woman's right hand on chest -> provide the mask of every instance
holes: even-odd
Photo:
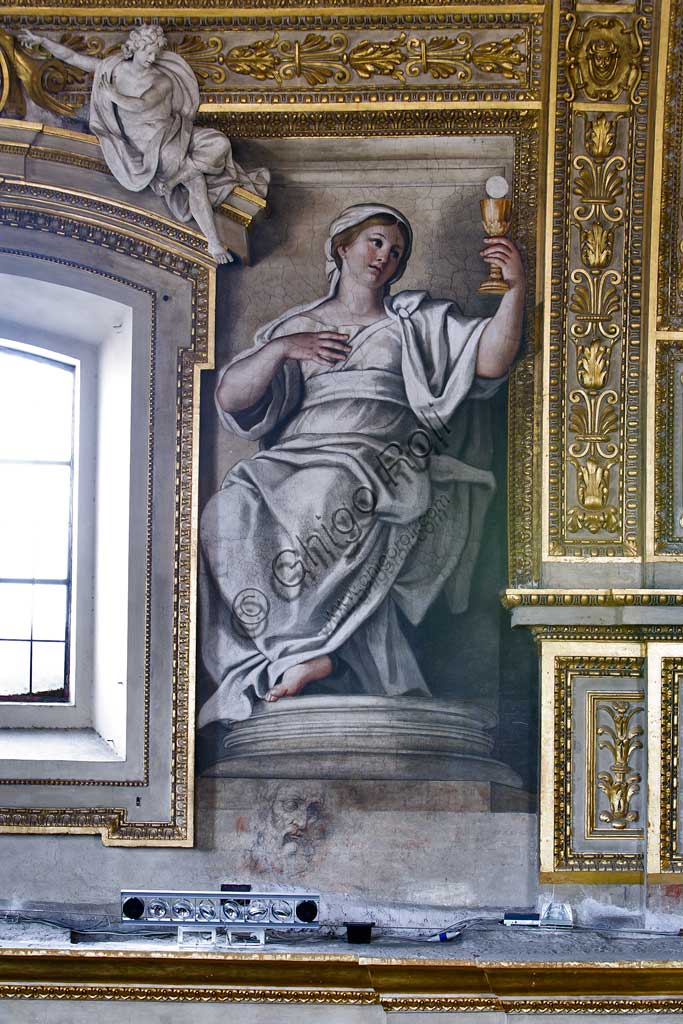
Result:
[[[348,334],[344,334],[331,330],[325,330],[317,332],[302,332],[283,336],[273,340],[272,344],[279,346],[283,355],[287,358],[303,361],[313,361],[326,366],[333,365],[346,359],[351,352],[352,346],[347,342]]]

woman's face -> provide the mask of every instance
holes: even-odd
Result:
[[[387,282],[395,275],[405,248],[404,238],[398,224],[389,225],[372,225],[362,230],[353,242],[346,246],[340,246],[338,252],[342,260],[342,274],[348,274],[358,283],[373,289],[383,289]]]

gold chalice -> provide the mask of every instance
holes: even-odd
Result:
[[[512,203],[506,196],[508,189],[508,185],[504,178],[495,176],[488,179],[486,183],[487,198],[480,200],[482,220],[487,237],[500,237],[508,233],[510,227]],[[508,284],[504,281],[501,268],[495,265],[490,265],[488,278],[479,286],[478,293],[503,294],[509,290]]]

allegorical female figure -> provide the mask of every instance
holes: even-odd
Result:
[[[219,375],[215,396],[222,425],[241,437],[262,442],[260,452],[234,466],[203,512],[201,523],[202,656],[217,689],[200,710],[199,724],[248,718],[256,700],[274,701],[300,693],[313,680],[343,690],[352,679],[354,691],[380,695],[430,693],[402,628],[402,619],[417,625],[438,594],[444,590],[454,613],[464,611],[493,479],[482,463],[486,439],[477,424],[477,407],[501,385],[519,347],[525,277],[516,247],[507,238],[486,239],[483,259],[500,267],[509,287],[493,319],[467,319],[451,301],[434,299],[425,291],[388,292],[402,275],[411,252],[412,230],[406,218],[394,208],[373,204],[349,207],[332,224],[326,246],[328,295],[290,310],[259,331],[253,348],[237,356]]]
[[[240,184],[265,197],[270,175],[263,169],[247,173],[233,161],[230,141],[219,131],[193,125],[200,99],[196,78],[189,64],[180,56],[166,50],[166,40],[160,25],[144,25],[132,30],[120,50],[102,59],[81,54],[44,36],[25,30],[21,34],[22,41],[30,45],[40,44],[55,57],[93,74],[90,116],[90,128],[99,140],[107,166],[125,188],[137,192],[149,186],[159,195],[163,195],[173,216],[184,223],[194,219],[207,239],[210,253],[218,263],[225,263],[231,258],[219,238],[212,210],[224,201],[236,185]]]

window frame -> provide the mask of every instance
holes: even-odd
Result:
[[[71,426],[70,460],[47,460],[49,464],[68,465],[70,473],[67,560],[66,574],[63,580],[36,578],[0,578],[0,584],[40,585],[55,584],[65,586],[66,592],[64,634],[64,643],[63,695],[58,697],[55,690],[42,693],[33,689],[33,645],[36,641],[33,636],[33,623],[30,638],[7,638],[3,636],[3,625],[0,619],[0,638],[6,641],[29,642],[31,648],[29,674],[29,693],[0,694],[0,706],[51,704],[67,705],[73,703],[74,691],[75,659],[72,655],[72,628],[75,618],[73,605],[78,588],[74,586],[74,570],[77,557],[74,540],[78,524],[79,465],[81,452],[80,435],[81,374],[80,360],[63,352],[26,344],[0,337],[0,351],[40,363],[48,363],[61,369],[70,369],[72,377]],[[38,465],[46,461],[36,458],[17,460],[2,458],[1,463]]]
[[[7,341],[18,350],[51,352],[78,365],[78,420],[74,427],[78,434],[76,462],[72,497],[71,549],[70,553],[72,586],[70,617],[70,638],[71,650],[68,700],[29,701],[25,700],[0,701],[3,728],[29,729],[33,728],[84,729],[89,727],[92,717],[92,696],[93,651],[87,637],[92,634],[92,608],[94,584],[94,539],[92,527],[83,512],[96,483],[96,452],[92,443],[97,424],[97,359],[95,346],[54,333],[31,331],[32,343],[26,341],[27,330],[18,325],[2,324],[0,345]]]

